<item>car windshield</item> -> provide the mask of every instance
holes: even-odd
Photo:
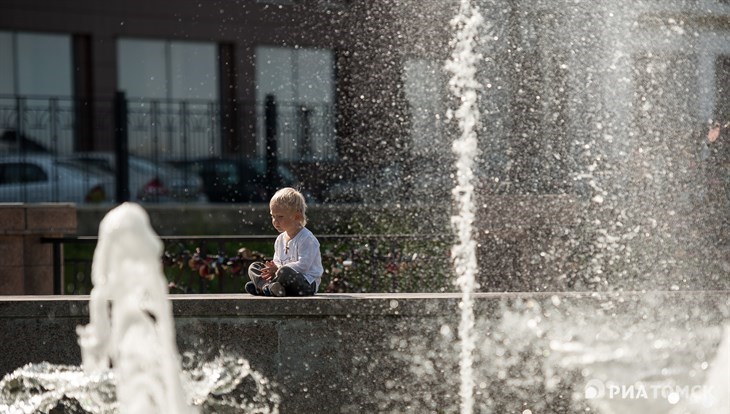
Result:
[[[9,163],[0,165],[0,184],[16,184],[48,181],[48,176],[39,166],[29,163],[24,163],[18,162],[16,163]]]
[[[128,160],[130,168],[136,169],[147,173],[157,174],[161,172],[166,173],[170,173],[177,172],[177,168],[170,163],[161,161],[158,163],[156,163],[152,160],[144,158],[137,156],[130,156]]]
[[[293,183],[297,182],[297,179],[293,172],[290,169],[283,165],[279,164],[277,168],[277,172],[284,182],[289,183]],[[258,174],[262,176],[266,174],[266,161],[261,159],[251,160],[250,165]]]
[[[94,162],[86,162],[86,160],[59,160],[55,163],[59,166],[78,172],[85,174],[92,174],[102,176],[109,176],[112,172],[105,168],[103,164],[99,164]]]
[[[77,156],[71,156],[68,160],[62,161],[69,165],[73,165],[80,166],[85,169],[86,168],[92,167],[107,173],[114,173],[115,169],[113,168],[113,164],[106,158],[102,158],[90,156]]]

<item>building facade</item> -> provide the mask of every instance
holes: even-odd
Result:
[[[60,153],[114,149],[116,100],[120,91],[126,100],[130,153],[164,159],[231,156],[263,159],[268,153],[264,108],[267,96],[273,96],[277,105],[277,160],[301,166],[301,171],[336,166],[334,176],[372,172],[374,167],[397,164],[399,173],[416,193],[450,186],[448,178],[435,186],[433,173],[452,160],[449,155],[454,126],[444,116],[453,105],[444,68],[455,29],[448,24],[458,10],[454,1],[253,0],[249,1],[185,0],[133,0],[103,5],[91,0],[3,0],[0,4],[0,131],[4,143],[21,141]],[[688,124],[729,118],[730,7],[725,0],[625,1],[602,2],[599,8],[584,1],[568,6],[559,1],[507,0],[480,4],[486,21],[479,47],[485,62],[478,75],[482,88],[481,175],[486,177],[485,192],[528,194],[578,192],[573,178],[588,140],[596,139],[609,158],[618,159],[637,148],[637,135],[671,135]]]

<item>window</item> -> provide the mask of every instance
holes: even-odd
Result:
[[[59,35],[28,33],[0,32],[0,94],[9,95],[37,96],[41,95],[67,98],[72,95],[72,65],[71,40],[69,35]]]
[[[256,53],[256,100],[259,113],[257,155],[262,159],[266,154],[266,148],[263,109],[266,97],[270,95],[275,98],[277,106],[277,147],[279,159],[290,161],[311,161],[336,158],[335,135],[335,96],[334,57],[332,51],[323,49],[268,47],[258,47]]]
[[[420,157],[443,153],[450,150],[450,142],[443,137],[443,126],[440,121],[446,112],[445,105],[442,101],[443,93],[442,88],[445,83],[445,75],[442,70],[443,65],[439,62],[416,59],[410,59],[405,62],[404,69],[404,80],[405,92],[411,114],[410,135],[414,156]]]
[[[129,148],[132,153],[145,156],[174,158],[220,154],[221,148],[218,120],[218,53],[216,44],[204,42],[187,42],[162,40],[120,39],[118,46],[118,77],[119,89],[125,92],[128,100],[129,132]]]
[[[237,166],[233,163],[221,163],[215,165],[214,168],[215,172],[214,173],[216,177],[223,177],[224,185],[234,186],[239,184],[241,180],[238,170]]]
[[[121,39],[119,43],[118,55],[119,67],[119,87],[132,99],[139,98],[177,100],[218,100],[217,84],[218,80],[217,57],[216,45],[212,43],[194,42],[181,42],[158,40]]]
[[[72,106],[73,82],[71,37],[67,35],[0,31],[0,135],[7,139],[19,137],[16,141],[35,148],[67,153],[73,150],[73,132],[74,118]]]
[[[0,166],[0,184],[19,184],[39,182],[44,182],[49,180],[45,172],[39,167],[35,165],[27,163],[11,163]]]
[[[16,59],[14,56],[15,44],[15,37],[13,33],[4,32],[0,32],[0,94],[5,95],[12,95],[16,93],[15,82],[15,67],[14,63]]]

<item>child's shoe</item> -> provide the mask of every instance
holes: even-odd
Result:
[[[250,281],[245,284],[245,289],[249,294],[256,295],[260,295],[263,293],[257,289],[253,281]]]
[[[286,296],[286,293],[284,287],[278,282],[274,282],[268,285],[268,289],[272,296],[281,297]]]

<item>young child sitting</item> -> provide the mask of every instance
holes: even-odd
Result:
[[[273,227],[281,233],[277,238],[274,245],[274,256],[272,261],[252,263],[247,271],[251,281],[244,286],[247,292],[254,295],[279,296],[307,296],[314,295],[318,290],[323,272],[319,242],[312,232],[306,228],[306,203],[302,193],[292,188],[283,188],[275,193],[270,202],[270,211]]]

